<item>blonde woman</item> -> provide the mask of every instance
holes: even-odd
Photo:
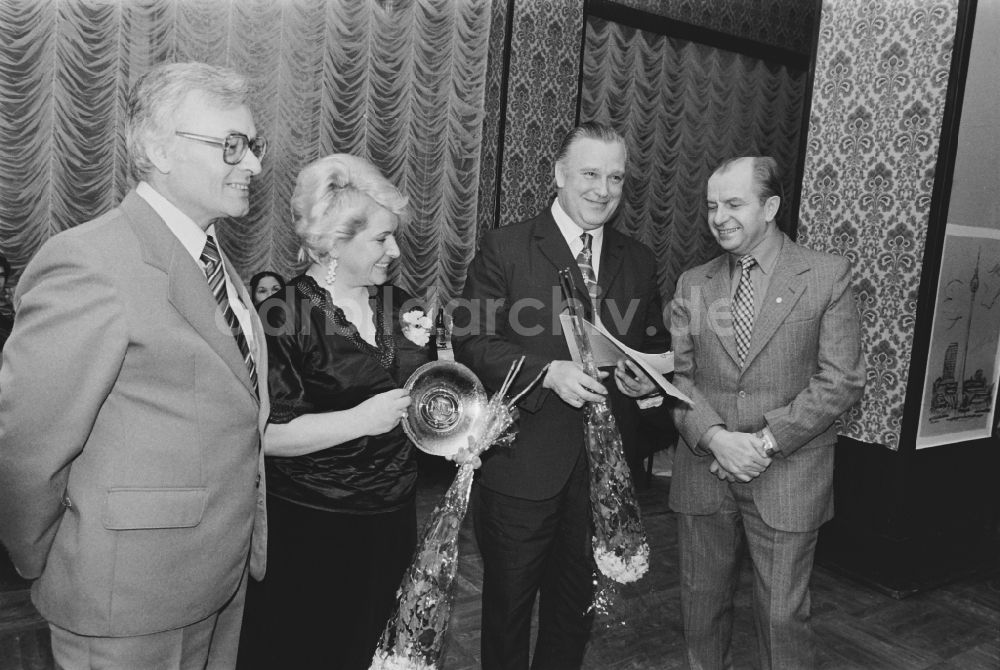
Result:
[[[387,282],[391,265],[400,255],[396,237],[408,217],[407,200],[368,160],[339,153],[319,159],[300,171],[292,199],[294,229],[309,265],[305,273],[289,281],[284,309],[267,310],[272,410],[266,437],[269,527],[269,561],[266,579],[251,599],[264,639],[263,667],[366,669],[394,602],[394,593],[414,551],[416,538],[415,491],[417,469],[413,447],[399,424],[411,400],[401,387],[411,372],[430,358],[424,325],[430,325],[412,297]]]

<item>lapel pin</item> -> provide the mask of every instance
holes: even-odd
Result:
[[[782,297],[777,297],[776,300],[776,302],[780,304],[782,301]]]

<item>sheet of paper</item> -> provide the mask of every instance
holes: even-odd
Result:
[[[664,375],[673,371],[673,353],[648,354],[633,349],[618,340],[600,325],[581,319],[586,334],[589,340],[596,364],[600,367],[615,365],[619,359],[625,358],[634,362],[667,394],[693,405],[692,401],[668,381]],[[573,360],[577,362],[581,360],[572,329],[571,318],[567,313],[560,314],[561,326]]]

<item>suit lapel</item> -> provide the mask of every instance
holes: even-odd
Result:
[[[610,290],[623,265],[624,251],[625,244],[623,235],[606,224],[604,228],[604,236],[598,278],[598,284],[600,288],[599,297],[603,299],[610,297]]]
[[[730,290],[730,272],[728,260],[728,254],[723,254],[710,263],[705,272],[706,280],[703,286],[703,301],[702,312],[710,322],[713,331],[719,339],[724,349],[736,365],[739,365],[735,338],[731,326],[721,332],[715,326],[715,320],[711,315],[716,314],[718,310],[714,309],[713,305],[725,305],[727,310],[730,308],[731,299]]]
[[[549,212],[545,212],[535,223],[533,236],[537,247],[541,254],[559,271],[569,268],[573,279],[576,299],[586,306],[586,313],[590,311],[589,305],[590,301],[583,278],[576,261],[569,248],[564,237]]]
[[[811,269],[800,253],[797,245],[789,239],[785,239],[780,252],[759,314],[755,320],[750,344],[745,362],[745,369],[761,351],[789,315],[804,291],[806,282],[800,276]]]
[[[167,274],[169,301],[225,362],[239,379],[249,393],[254,394],[248,371],[239,350],[220,313],[202,270],[148,203],[132,191],[128,194],[120,206],[128,217],[142,249],[144,263],[159,269]],[[227,271],[233,273],[231,266],[227,264]]]

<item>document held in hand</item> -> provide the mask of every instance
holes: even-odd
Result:
[[[633,349],[618,340],[600,325],[581,318],[585,332],[589,340],[597,367],[614,366],[622,357],[630,360],[640,367],[660,389],[668,395],[693,405],[692,401],[667,380],[664,375],[673,371],[673,352],[666,352],[655,354],[648,354]],[[561,326],[573,361],[582,362],[572,333],[572,327],[569,314],[563,313],[560,317]]]

